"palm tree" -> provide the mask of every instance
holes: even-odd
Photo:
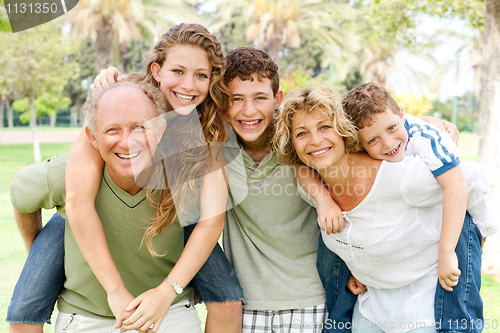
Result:
[[[96,68],[98,72],[109,65],[112,55],[113,45],[117,48],[120,53],[121,60],[125,52],[127,43],[134,40],[152,39],[161,33],[160,29],[166,24],[170,26],[180,23],[182,19],[192,19],[196,17],[194,9],[190,5],[188,1],[176,0],[166,2],[158,0],[81,0],[78,6],[68,14],[68,21],[74,24],[78,32],[90,35],[95,40],[96,60]]]
[[[334,41],[333,35],[340,32],[340,24],[350,18],[352,8],[348,6],[348,1],[294,0],[244,0],[240,1],[222,0],[210,0],[205,3],[216,7],[211,28],[215,30],[220,30],[225,26],[232,25],[244,28],[247,41],[253,42],[255,46],[266,50],[275,62],[279,61],[281,52],[284,46],[292,49],[300,47],[302,39],[309,39],[313,35],[331,43]]]

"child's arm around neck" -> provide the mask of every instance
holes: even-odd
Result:
[[[66,210],[67,216],[77,242],[83,255],[96,277],[107,292],[109,305],[119,324],[126,318],[125,308],[134,297],[129,293],[124,284],[111,256],[100,220],[95,208],[95,201],[100,185],[104,166],[104,162],[99,153],[93,147],[85,134],[85,125],[71,149],[66,168]]]

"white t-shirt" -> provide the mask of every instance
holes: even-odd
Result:
[[[497,228],[493,216],[493,201],[492,192],[489,186],[485,170],[480,164],[468,161],[464,161],[460,162],[456,150],[456,146],[449,136],[441,132],[435,127],[414,116],[409,115],[405,115],[405,127],[408,132],[409,138],[405,153],[408,156],[418,155],[428,166],[435,177],[437,177],[460,164],[469,192],[469,196],[467,206],[467,210],[480,231],[483,238],[491,235],[496,232]]]
[[[403,327],[419,322],[427,326],[432,325],[434,318],[434,298],[437,281],[437,269],[441,222],[441,206],[443,191],[426,164],[419,157],[407,156],[403,161],[396,163],[382,162],[374,183],[366,198],[356,207],[348,212],[344,212],[344,219],[346,226],[340,233],[328,235],[322,232],[325,245],[342,258],[355,277],[368,288],[367,292],[358,296],[361,314],[372,322],[378,323],[385,332],[405,332],[409,330]]]

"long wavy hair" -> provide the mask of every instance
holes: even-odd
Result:
[[[197,24],[186,24],[182,23],[172,28],[160,38],[155,47],[145,54],[143,63],[146,73],[137,73],[130,76],[131,81],[145,81],[155,86],[159,85],[152,74],[151,65],[155,63],[162,67],[171,49],[179,45],[194,45],[203,48],[206,52],[212,68],[209,84],[209,93],[204,101],[196,108],[203,133],[192,133],[189,126],[180,126],[174,130],[178,132],[178,136],[169,136],[173,141],[168,144],[180,152],[174,157],[168,156],[176,159],[176,174],[174,178],[184,180],[182,184],[172,189],[168,186],[164,160],[157,163],[151,182],[162,186],[150,186],[147,196],[150,203],[156,210],[155,217],[149,220],[144,237],[149,251],[152,255],[161,256],[153,249],[153,237],[164,231],[176,221],[178,215],[193,197],[194,191],[197,185],[195,181],[215,168],[212,163],[213,157],[210,151],[209,142],[223,142],[227,140],[228,134],[228,128],[225,119],[231,96],[229,90],[223,80],[226,65],[220,42],[204,26]],[[202,143],[196,148],[184,148],[188,142],[195,142]],[[157,150],[157,154],[162,154],[161,147]],[[173,198],[183,198],[176,202]]]

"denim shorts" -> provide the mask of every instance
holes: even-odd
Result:
[[[235,302],[241,301],[245,304],[243,294],[243,290],[240,285],[239,281],[233,268],[229,262],[220,245],[217,243],[207,260],[192,280],[191,283],[199,297],[201,302],[210,303],[223,303],[229,301]],[[187,242],[196,224],[192,224],[184,228],[184,241]]]
[[[57,212],[44,227],[34,241],[23,269],[16,285],[8,308],[6,321],[10,323],[23,323],[32,324],[49,323],[53,309],[62,288],[65,279],[64,266],[64,239],[65,221]]]
[[[461,273],[458,284],[454,286],[452,292],[444,290],[438,281],[435,298],[435,318],[437,327],[439,332],[480,332],[484,329],[483,304],[480,294],[481,280],[481,249],[482,237],[479,230],[467,212],[462,229],[455,251],[457,255],[459,266]]]

